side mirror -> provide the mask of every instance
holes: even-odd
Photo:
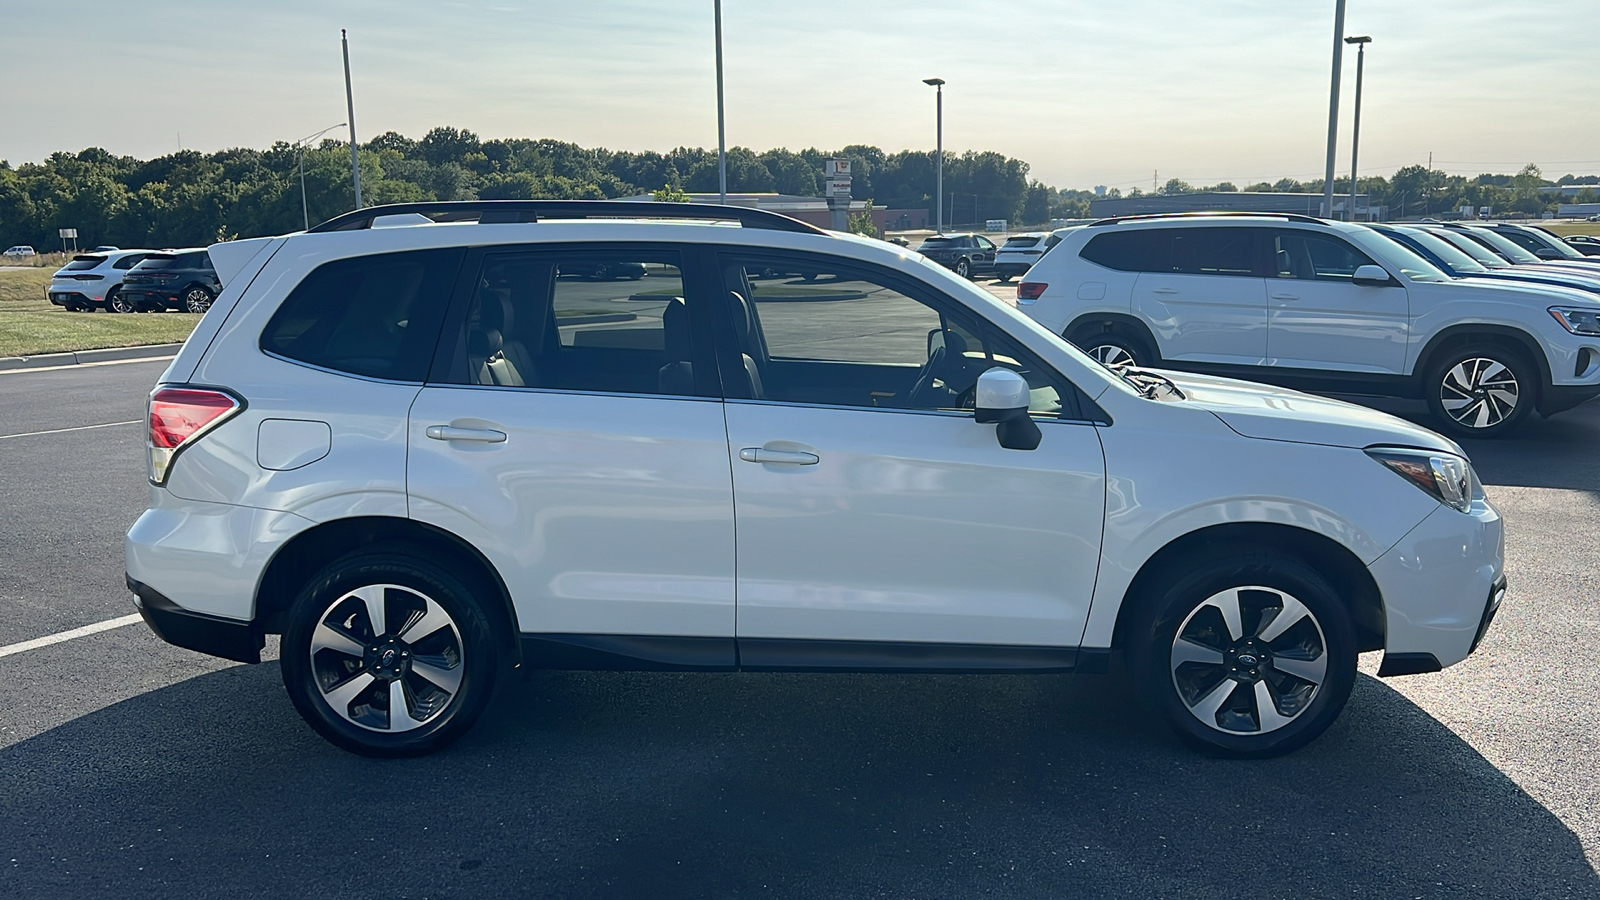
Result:
[[[932,359],[936,350],[941,349],[945,347],[945,330],[942,328],[937,328],[929,331],[927,337],[927,358]]]
[[[1535,255],[1539,258],[1545,260],[1553,260],[1563,258],[1562,254],[1553,248],[1543,247],[1535,250]]]
[[[1368,264],[1359,266],[1353,274],[1353,282],[1358,285],[1365,286],[1390,286],[1393,282],[1388,272],[1380,266]]]
[[[1028,413],[1030,398],[1028,383],[1020,374],[1003,367],[992,367],[980,375],[975,388],[975,421],[982,424],[995,423],[997,441],[1005,449],[1032,450],[1037,448],[1042,438],[1040,430]]]

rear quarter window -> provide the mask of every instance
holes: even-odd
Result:
[[[422,382],[428,374],[448,300],[465,251],[452,249],[384,254],[334,261],[314,269],[285,299],[264,329],[260,344],[263,352],[348,374],[398,381]]]
[[[1080,252],[1082,259],[1116,270],[1130,272],[1172,272],[1171,257],[1172,231],[1165,229],[1143,229],[1099,234],[1090,239]]]

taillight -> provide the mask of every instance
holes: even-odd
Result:
[[[1048,283],[1026,282],[1021,282],[1018,287],[1017,298],[1019,303],[1031,303],[1039,299],[1048,286]]]
[[[173,459],[184,448],[238,412],[244,404],[232,394],[213,388],[159,388],[150,398],[148,422],[150,459],[149,480],[156,485],[164,484]]]

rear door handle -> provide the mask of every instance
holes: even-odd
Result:
[[[1158,294],[1164,294],[1169,295],[1178,293],[1177,289],[1167,288],[1154,288],[1151,292]]]
[[[1276,293],[1270,295],[1272,299],[1285,300],[1296,300],[1300,299],[1299,295],[1282,293]]]
[[[821,460],[817,454],[803,452],[770,450],[762,448],[744,448],[739,451],[739,458],[746,462],[770,464],[815,465]]]
[[[491,443],[500,443],[507,441],[507,435],[503,432],[491,429],[464,428],[444,425],[432,425],[425,428],[425,436],[431,439],[443,441],[457,441]]]

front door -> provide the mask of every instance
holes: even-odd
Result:
[[[686,284],[680,252],[670,248],[622,245],[605,252],[551,249],[486,253],[470,258],[436,369],[445,372],[422,390],[410,413],[408,483],[410,516],[466,539],[489,558],[506,582],[524,635],[674,664],[731,667],[734,663],[733,499],[725,430],[701,299]]]
[[[1275,278],[1268,280],[1269,321],[1267,351],[1273,365],[1372,374],[1403,374],[1409,321],[1408,291],[1397,283],[1387,286],[1356,285],[1353,280],[1354,270],[1363,265],[1377,265],[1366,254],[1341,238],[1297,229],[1283,229],[1274,231]]]
[[[724,258],[730,326],[719,335],[724,378],[737,533],[738,630],[741,664],[747,667],[956,667],[1067,666],[1083,632],[1099,554],[1105,489],[1102,451],[1095,426],[1077,423],[1071,388],[997,334],[918,282],[884,270],[844,268],[824,259],[794,260],[753,256]],[[970,407],[976,377],[994,364],[1015,368],[1029,378],[1044,439],[1033,452],[1000,448],[992,427],[975,423]],[[760,272],[817,271],[817,279],[758,278]]]

